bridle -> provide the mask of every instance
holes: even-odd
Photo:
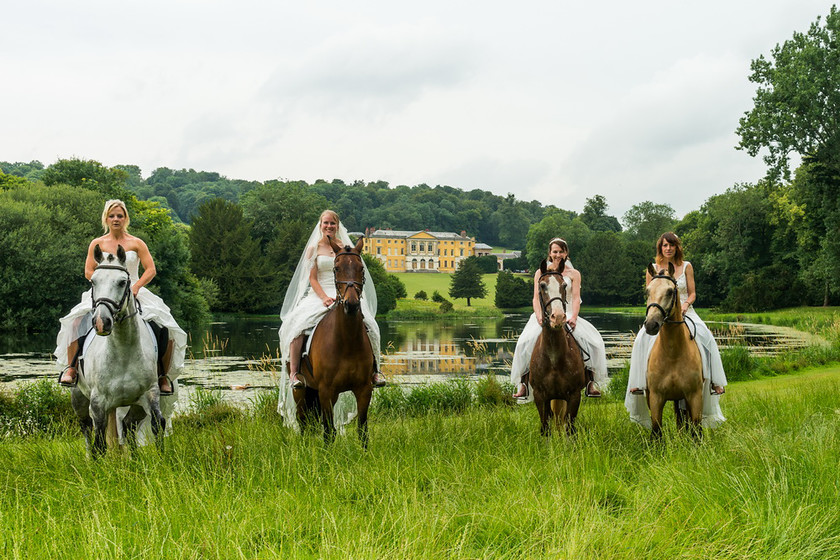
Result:
[[[126,276],[126,286],[119,301],[104,297],[97,298],[94,293],[94,286],[91,281],[92,312],[101,304],[108,308],[115,322],[119,323],[137,314],[140,310],[140,305],[139,301],[135,299],[135,308],[133,312],[129,313],[126,308],[126,303],[129,298],[131,285],[130,274],[125,267],[117,265],[100,264],[95,270],[106,269],[122,271]]]
[[[548,316],[548,312],[551,305],[554,301],[560,301],[562,305],[565,314],[567,305],[565,290],[565,279],[560,271],[547,271],[541,274],[539,281],[541,283],[546,276],[555,275],[560,277],[560,281],[563,288],[561,291],[561,295],[551,298],[546,301],[544,301],[542,290],[539,290],[539,299],[543,312],[543,316],[544,318]]]
[[[340,304],[346,301],[346,292],[352,287],[356,292],[358,297],[361,299],[365,280],[364,274],[361,281],[351,280],[338,280],[336,274],[340,268],[336,265],[334,268],[334,281],[336,285],[336,293],[337,291],[336,303]],[[342,251],[335,254],[335,263],[337,263],[338,258],[342,256],[352,256],[358,258],[363,265],[363,260],[360,254],[348,251]],[[337,288],[341,284],[345,285],[344,292]]]
[[[656,302],[649,303],[646,308],[646,315],[651,308],[658,309],[663,315],[665,323],[684,324],[689,331],[690,339],[694,340],[696,333],[696,325],[692,319],[684,314],[682,321],[677,321],[670,318],[671,313],[672,313],[678,297],[679,290],[677,282],[673,277],[665,274],[658,274],[651,277],[651,281],[657,279],[665,279],[671,282],[674,287],[674,291],[671,297],[667,310]],[[688,325],[687,320],[691,322],[694,327],[693,334]]]

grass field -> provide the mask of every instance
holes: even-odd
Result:
[[[438,291],[443,297],[452,301],[457,306],[466,306],[466,298],[454,299],[449,296],[450,281],[451,275],[440,273],[396,273],[395,275],[406,285],[407,299],[413,299],[416,292],[424,290],[430,299],[434,291]],[[487,290],[487,296],[481,299],[471,298],[470,306],[481,307],[494,307],[496,278],[496,274],[482,274],[482,280]]]
[[[97,462],[86,460],[81,436],[13,438],[0,442],[0,557],[8,558],[594,558],[830,559],[840,557],[840,513],[837,460],[840,455],[840,369],[832,367],[800,375],[730,385],[722,407],[729,420],[696,444],[668,426],[661,444],[649,443],[646,432],[629,421],[620,402],[587,401],[582,408],[577,438],[541,438],[538,433],[538,416],[533,406],[472,408],[463,413],[372,418],[370,449],[365,453],[351,434],[325,449],[319,434],[295,435],[271,416],[241,417],[200,427],[183,422],[167,440],[164,454],[145,448],[132,457],[113,455]]]

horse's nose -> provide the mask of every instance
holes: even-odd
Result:
[[[104,317],[100,314],[96,314],[93,319],[93,325],[98,335],[99,334],[109,334],[111,330],[112,326],[112,320],[108,317]]]

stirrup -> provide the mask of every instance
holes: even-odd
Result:
[[[630,395],[640,396],[644,396],[645,394],[645,389],[643,388],[636,388],[629,390]]]
[[[373,388],[379,388],[383,387],[387,385],[387,381],[381,373],[381,372],[376,371],[373,376],[372,381]]]
[[[78,380],[78,370],[76,367],[68,365],[61,372],[58,377],[58,384],[64,387],[73,388],[77,386]],[[60,380],[69,369],[74,369],[75,373],[74,377],[72,382],[62,381]]]
[[[713,396],[720,396],[724,394],[725,394],[725,387],[721,385],[717,385],[710,383],[710,394]],[[720,387],[721,391],[719,394],[715,389]]]
[[[512,397],[518,399],[526,399],[529,395],[528,383],[520,383],[520,386],[516,393],[513,394]]]
[[[602,398],[602,393],[599,384],[593,380],[587,382],[584,393],[586,397],[593,398]],[[590,386],[594,391],[594,392],[590,390]]]
[[[163,375],[158,377],[158,384],[159,394],[162,396],[168,396],[174,394],[174,384],[172,380],[167,375]],[[160,387],[161,383],[161,379],[166,379],[169,383],[170,389],[169,391],[165,391]]]

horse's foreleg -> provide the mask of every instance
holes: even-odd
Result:
[[[133,405],[129,408],[129,412],[125,416],[122,423],[123,433],[129,447],[133,452],[137,447],[137,430],[140,424],[146,416],[146,413],[142,406]]]
[[[541,435],[546,436],[550,435],[550,426],[551,412],[550,401],[545,400],[542,395],[535,392],[534,395],[534,402],[540,416],[541,428]]]
[[[372,385],[368,384],[354,391],[356,399],[358,412],[357,417],[357,432],[363,448],[367,450],[368,440],[368,412],[372,394]]]
[[[103,455],[107,451],[106,431],[108,424],[108,412],[101,403],[100,404],[95,398],[90,401],[89,412],[92,418],[93,428],[93,435],[91,447],[91,456],[95,459]]]
[[[564,424],[566,423],[567,403],[565,400],[554,399],[550,401],[551,416],[553,417],[554,425],[557,433],[562,434],[564,430]]]
[[[703,399],[703,393],[702,389],[689,396],[687,396],[686,401],[688,409],[688,414],[690,418],[690,423],[691,433],[695,440],[700,440],[702,436]]]
[[[89,412],[90,402],[88,398],[77,388],[73,388],[71,394],[71,405],[75,412],[79,420],[81,430],[84,436],[88,453],[93,456],[92,445],[92,435],[93,421]]]
[[[324,433],[324,439],[326,444],[330,444],[335,438],[335,427],[334,422],[333,409],[336,399],[334,395],[334,391],[321,389],[319,392],[319,401],[321,408],[321,416]]]
[[[687,421],[687,414],[685,410],[680,406],[681,401],[677,400],[678,401],[674,401],[674,408],[676,424],[678,430],[682,430],[684,428]]]
[[[578,392],[573,393],[568,402],[567,409],[567,432],[569,436],[574,436],[576,433],[576,418],[578,414],[581,402],[581,395],[579,390]]]
[[[648,401],[652,425],[651,435],[653,439],[657,439],[661,438],[662,420],[664,406],[666,401],[657,392],[651,392],[649,387],[648,394]]]

